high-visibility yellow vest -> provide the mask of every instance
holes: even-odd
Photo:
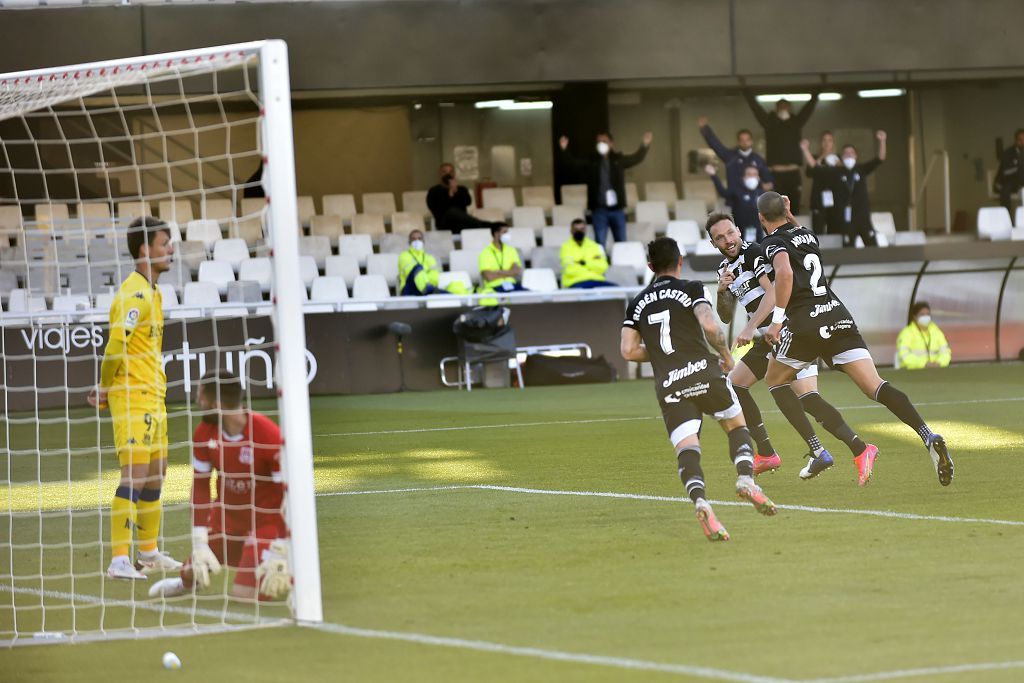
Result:
[[[483,249],[478,259],[479,270],[482,272],[487,271],[509,270],[514,264],[522,265],[518,251],[510,245],[502,244],[500,252],[492,243]],[[499,286],[505,283],[516,283],[516,278],[512,277],[498,278],[487,282],[481,275],[480,293],[495,291]]]
[[[897,340],[897,367],[909,369],[921,369],[926,367],[929,362],[936,363],[941,367],[947,367],[951,360],[951,351],[945,336],[936,324],[932,321],[924,331],[913,321],[901,331]]]
[[[604,252],[597,242],[585,237],[581,244],[572,239],[567,240],[560,248],[560,258],[562,269],[562,288],[568,288],[580,282],[591,281],[605,281],[604,273],[609,269],[609,264]]]

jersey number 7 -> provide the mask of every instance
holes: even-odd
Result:
[[[667,356],[675,352],[671,342],[670,319],[670,311],[666,310],[661,312],[648,315],[648,323],[653,324],[657,323],[660,324],[660,344],[663,351]]]

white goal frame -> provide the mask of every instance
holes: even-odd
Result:
[[[260,127],[264,152],[262,181],[267,191],[266,221],[274,280],[272,315],[276,345],[275,380],[278,391],[278,408],[284,441],[283,462],[287,488],[286,509],[291,541],[290,567],[294,577],[291,605],[295,621],[314,624],[323,620],[308,389],[306,382],[306,349],[299,263],[299,240],[289,70],[287,45],[282,40],[270,40],[5,74],[0,74],[0,118],[7,118],[12,111],[32,111],[92,93],[144,82],[140,71],[188,73],[202,63],[223,59],[230,61],[258,55],[259,93],[263,108]],[[31,108],[18,107],[19,95],[39,103]],[[80,87],[64,92],[60,82],[75,83]],[[39,97],[39,90],[54,89],[52,97]]]

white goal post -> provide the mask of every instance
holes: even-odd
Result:
[[[323,619],[314,483],[300,247],[287,45],[270,40],[0,75],[0,412],[0,506],[8,517],[0,525],[0,646],[222,630],[289,621],[318,622]],[[160,277],[165,319],[163,361],[168,377],[169,472],[163,489],[163,526],[158,545],[182,561],[191,551],[191,437],[200,420],[195,401],[195,384],[204,373],[217,369],[240,375],[246,406],[275,418],[282,431],[281,467],[284,480],[293,587],[286,606],[232,600],[228,572],[208,591],[175,598],[149,598],[146,582],[111,581],[105,573],[111,545],[107,525],[118,469],[109,413],[86,407],[85,395],[97,380],[113,293],[135,266],[124,245],[127,225],[145,213],[170,225],[176,251],[171,270]],[[210,287],[204,275],[220,241],[244,245],[245,254],[231,263],[235,273]],[[242,196],[263,193],[261,201]]]

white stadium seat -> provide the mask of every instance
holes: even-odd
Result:
[[[545,292],[557,291],[559,288],[558,282],[554,271],[548,268],[527,268],[523,270],[522,279],[522,286],[530,291]]]
[[[516,227],[531,228],[539,229],[544,227],[546,224],[543,208],[532,206],[525,206],[512,208],[512,225]]]
[[[208,251],[212,249],[215,242],[223,237],[220,225],[216,220],[201,219],[186,222],[185,239],[192,241],[202,241]]]
[[[646,201],[660,201],[665,202],[667,206],[673,205],[678,198],[678,193],[676,185],[674,181],[652,181],[644,183],[644,196]]]
[[[490,228],[472,228],[461,231],[461,249],[479,254],[485,247],[493,241],[493,237]]]
[[[894,235],[896,232],[896,226],[893,214],[890,212],[872,212],[870,216],[872,224],[876,232],[888,235]]]
[[[305,288],[310,288],[312,283],[319,275],[319,269],[313,256],[305,255],[301,255],[299,264],[300,276]]]
[[[490,208],[503,210],[506,216],[510,216],[512,211],[517,205],[513,188],[504,187],[502,188],[484,188],[482,194],[483,208]]]
[[[1011,236],[1012,224],[1010,215],[1005,207],[983,207],[978,209],[977,220],[977,230],[979,238],[993,240],[1008,240]]]
[[[674,216],[676,220],[693,220],[700,226],[704,225],[706,221],[708,213],[704,199],[689,198],[677,200],[675,206]]]
[[[509,229],[508,233],[511,246],[515,247],[519,252],[522,260],[529,260],[533,250],[536,246],[536,237],[533,228],[529,227],[514,227]]]
[[[343,220],[341,216],[335,215],[316,215],[310,218],[310,235],[317,236],[324,236],[328,238],[332,245],[337,245],[339,238],[344,235]]]
[[[669,216],[667,206],[664,201],[642,201],[637,204],[636,211],[636,222],[640,223],[645,222],[654,224],[658,228],[663,228],[669,221]]]
[[[643,271],[647,269],[647,260],[644,245],[638,242],[623,242],[613,244],[611,254],[611,265],[632,266],[638,275],[642,275]]]
[[[342,277],[346,282],[354,282],[355,278],[360,274],[359,264],[355,256],[347,254],[334,255],[327,258],[325,266],[325,275]]]
[[[522,196],[522,206],[527,207],[538,207],[546,212],[550,212],[554,205],[554,194],[552,186],[549,185],[545,186],[525,186],[521,188]]]
[[[362,213],[367,214],[377,214],[389,216],[397,211],[394,194],[390,192],[375,192],[362,194]]]
[[[323,215],[340,217],[344,223],[349,224],[354,216],[358,213],[355,203],[354,195],[350,194],[330,194],[322,196],[322,203]]]
[[[468,273],[472,283],[476,284],[480,282],[479,261],[479,251],[474,252],[463,249],[452,250],[449,255],[450,271],[462,271]]]
[[[226,262],[230,265],[235,273],[237,274],[241,261],[250,256],[248,246],[243,239],[235,238],[230,239],[221,239],[214,243],[213,252],[213,260]]]
[[[367,275],[380,275],[384,277],[389,287],[395,288],[398,278],[398,254],[372,254],[368,257],[367,266]]]
[[[338,251],[339,255],[348,255],[354,257],[360,267],[365,267],[369,255],[373,253],[373,246],[371,236],[364,234],[359,235],[344,235],[339,238],[339,246]]]
[[[352,299],[361,300],[371,300],[386,299],[391,297],[391,293],[384,275],[374,274],[368,274],[357,277],[353,285]]]
[[[571,231],[569,226],[561,225],[556,225],[543,228],[542,233],[542,246],[559,248],[567,241],[571,238]]]
[[[701,229],[697,222],[689,219],[675,220],[669,222],[666,229],[666,236],[671,237],[682,247],[685,247],[687,253],[691,253],[695,249],[697,244],[704,239]]]
[[[272,265],[270,259],[266,257],[258,257],[244,260],[240,265],[238,281],[257,281],[260,285],[261,291],[265,294],[270,292],[272,281]]]
[[[586,220],[586,210],[584,205],[561,205],[556,205],[552,210],[552,226],[571,226],[572,222],[578,219]]]
[[[561,186],[561,205],[584,207],[588,205],[588,192],[586,184],[569,184]]]
[[[220,295],[226,294],[227,286],[227,282],[236,281],[235,272],[230,263],[223,261],[206,261],[200,264],[198,275],[198,281],[212,283],[216,285]]]
[[[301,236],[300,241],[299,250],[301,255],[308,255],[313,257],[318,268],[322,269],[325,265],[326,258],[332,254],[330,240],[327,236],[318,235],[316,236]]]
[[[187,307],[219,305],[221,302],[220,296],[216,284],[209,282],[190,282],[185,285],[183,300],[183,305]]]

